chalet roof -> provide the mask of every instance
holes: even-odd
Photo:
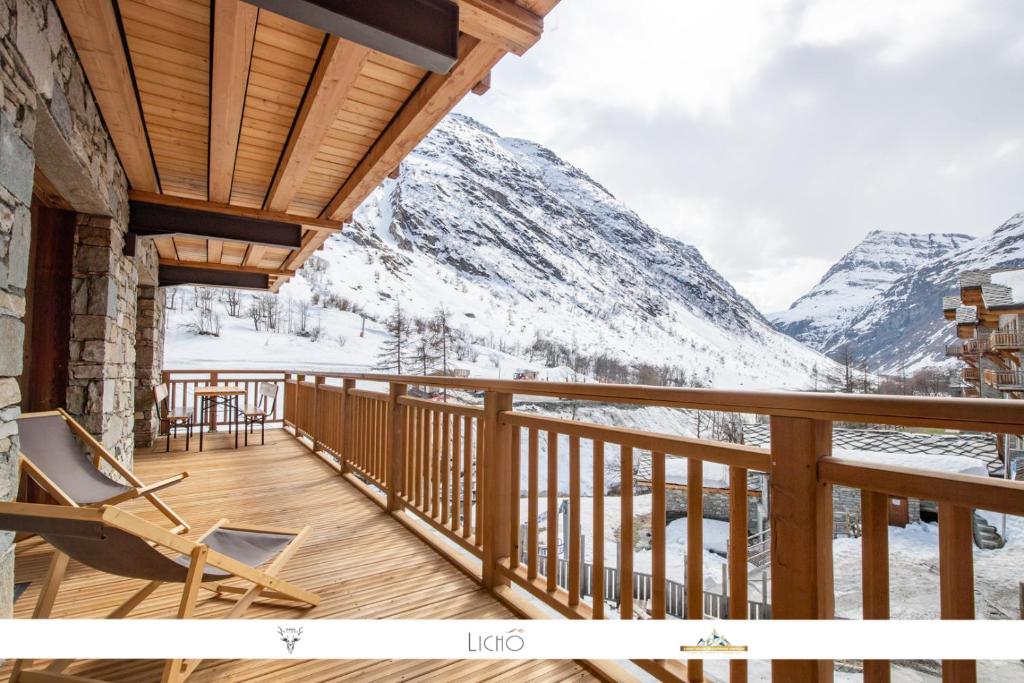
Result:
[[[982,299],[986,307],[990,309],[1002,306],[1008,306],[1013,304],[1013,292],[1011,288],[1005,285],[991,284],[985,284],[981,286],[982,295]]]
[[[977,306],[964,306],[962,305],[957,307],[956,312],[956,323],[961,324],[976,324],[978,321],[977,310]]]
[[[942,300],[942,305],[943,311],[953,311],[963,304],[959,296],[954,295],[952,296],[944,296]]]
[[[337,3],[328,11],[309,1],[227,0],[204,4],[193,0],[56,0],[129,180],[132,201],[129,234],[155,240],[164,276],[205,283],[203,273],[216,272],[217,285],[234,278],[243,286],[276,288],[351,217],[352,212],[387,177],[397,172],[400,162],[467,93],[486,91],[491,69],[510,52],[520,56],[540,39],[545,16],[559,0],[462,0],[410,4],[405,10],[387,2],[368,10],[359,3]]]
[[[837,450],[916,455],[921,456],[921,467],[928,468],[927,457],[932,456],[966,456],[981,461],[991,473],[1002,467],[994,439],[991,435],[978,433],[928,434],[897,430],[833,428],[833,448]],[[758,424],[744,424],[743,429],[744,439],[747,445],[768,448],[770,444],[770,425]]]
[[[966,271],[960,274],[960,287],[965,288],[978,287],[991,282],[991,274],[987,271]]]

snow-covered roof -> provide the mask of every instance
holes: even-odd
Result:
[[[995,272],[991,274],[993,286],[1005,287],[1010,290],[1008,294],[1011,304],[1017,304],[1024,303],[1024,270],[1020,269]]]
[[[944,296],[942,300],[942,306],[944,311],[953,310],[957,309],[962,303],[959,296],[954,295],[952,296]]]
[[[832,452],[836,457],[845,458],[878,465],[895,466],[931,470],[947,473],[988,476],[988,469],[982,462],[971,457],[955,455],[933,455],[923,458],[918,454],[896,453],[861,450],[836,449]]]
[[[991,435],[976,433],[925,434],[899,430],[833,428],[833,451],[862,451],[908,455],[915,464],[910,466],[928,468],[932,457],[951,456],[965,457],[978,462],[990,472],[1001,471],[1001,463],[994,439]],[[762,424],[744,424],[744,440],[747,445],[766,447],[770,444],[770,426]]]

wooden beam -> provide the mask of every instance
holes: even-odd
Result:
[[[503,49],[464,34],[460,40],[460,59],[447,75],[430,74],[418,87],[323,211],[321,217],[334,218],[351,214],[359,205],[402,160],[502,57],[506,53]]]
[[[351,91],[371,51],[366,47],[330,35],[326,41],[273,178],[264,206],[267,210],[286,211],[311,165],[327,133],[336,119],[339,110]]]
[[[448,0],[378,0],[369,3],[364,0],[248,0],[254,4],[299,22],[438,73],[447,73],[456,60],[459,29],[459,7]]]
[[[489,72],[470,90],[474,95],[481,96],[487,93],[491,86],[491,72]]]
[[[208,196],[211,201],[225,203],[229,202],[251,58],[258,16],[258,8],[241,0],[216,0],[213,12],[213,53],[211,83],[210,111]]]
[[[57,0],[57,6],[73,42],[118,154],[132,188],[152,192],[157,191],[159,186],[140,107],[134,88],[128,60],[111,0]]]
[[[300,224],[308,230],[329,233],[340,231],[342,225],[341,221],[331,220],[315,217],[237,206],[223,203],[145,192],[133,191],[129,193],[129,199],[151,204],[195,210],[218,214],[261,220]]]
[[[244,262],[244,266],[251,267],[258,267],[260,263],[261,263],[266,251],[266,246],[259,244],[252,244],[248,247]]]
[[[460,30],[464,33],[499,46],[507,51],[520,56],[540,40],[543,30],[543,18],[511,0],[458,0]]]
[[[269,276],[265,274],[206,269],[194,267],[159,265],[159,286],[189,285],[203,285],[234,288],[267,290],[270,285]]]
[[[183,235],[288,248],[297,248],[301,246],[302,226],[294,223],[255,219],[247,217],[234,216],[130,200],[129,233],[138,236]]]
[[[183,267],[195,269],[212,270],[227,272],[247,273],[258,274],[280,277],[289,277],[295,274],[291,272],[283,270],[215,263],[192,261],[185,261],[161,258],[158,265],[174,267]]]

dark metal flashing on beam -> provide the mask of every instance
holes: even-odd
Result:
[[[129,233],[139,236],[187,235],[201,238],[240,242],[292,249],[301,248],[302,225],[295,223],[259,219],[130,200]]]
[[[318,29],[398,58],[437,73],[447,74],[458,58],[459,6],[450,0],[247,0],[252,4]]]
[[[269,276],[265,274],[213,270],[204,268],[192,268],[188,267],[159,265],[159,286],[192,285],[202,285],[243,289],[251,289],[266,290],[270,288]]]

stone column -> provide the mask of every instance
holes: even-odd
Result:
[[[158,421],[152,394],[153,387],[161,382],[161,373],[163,366],[165,315],[164,291],[157,286],[140,284],[138,288],[138,313],[136,335],[136,366],[134,442],[136,447],[150,447],[158,434]]]
[[[72,316],[67,409],[126,466],[132,466],[134,408],[136,320],[138,273],[134,260],[124,255],[124,228],[110,217],[79,215],[76,227],[72,283]]]
[[[25,289],[27,281],[31,230],[31,207],[35,163],[32,145],[35,128],[35,95],[31,77],[23,59],[16,53],[15,40],[16,21],[10,2],[0,2],[0,139],[0,500],[9,501],[16,497],[18,485],[18,441],[16,419],[20,413],[21,395],[17,379],[23,370],[22,354],[25,334],[24,319],[26,306]],[[9,617],[12,612],[13,580],[13,534],[0,531],[0,617]]]

